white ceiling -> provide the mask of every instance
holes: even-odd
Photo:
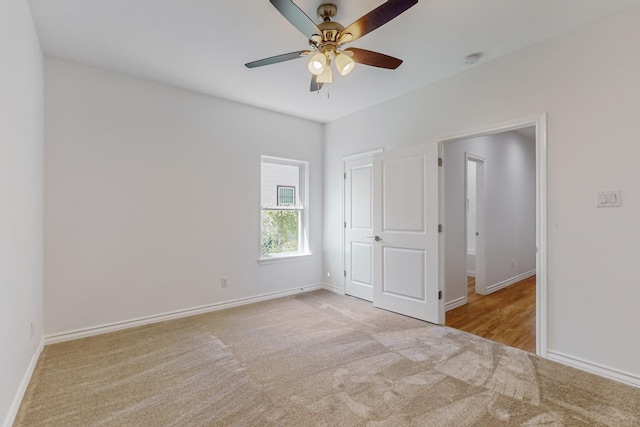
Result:
[[[281,16],[268,0],[223,1],[219,0],[30,0],[33,16],[46,54],[173,85],[194,91],[321,122],[327,122],[416,89],[470,67],[464,64],[464,57],[474,52],[482,52],[480,64],[551,37],[574,30],[599,18],[640,3],[640,0],[419,0],[418,4],[384,26],[354,42],[352,46],[373,50],[403,59],[404,63],[394,71],[359,65],[347,78],[334,74],[334,83],[325,86],[320,94],[309,92],[310,75],[304,58],[248,70],[243,63],[263,58],[308,48],[307,39]],[[338,7],[337,21],[346,26],[382,3],[382,0],[332,0]],[[314,21],[319,22],[316,12],[321,0],[294,0]]]

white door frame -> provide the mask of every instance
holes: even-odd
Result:
[[[465,197],[467,201],[469,197],[467,185],[468,181],[468,162],[471,161],[475,162],[477,166],[476,175],[476,193],[478,196],[476,199],[476,233],[475,274],[475,292],[479,294],[486,294],[485,257],[484,244],[485,238],[484,233],[485,195],[484,168],[486,160],[482,157],[471,153],[465,152]],[[467,240],[468,236],[467,228],[468,222],[468,209],[465,209],[465,251],[468,246]],[[465,278],[466,276],[466,264],[465,267]]]
[[[342,189],[342,224],[345,224],[346,218],[345,211],[346,213],[346,204],[345,200],[346,196],[346,165],[348,161],[369,157],[373,157],[374,154],[383,152],[382,148],[372,150],[342,157],[342,171],[344,179],[342,181],[343,184]],[[343,226],[342,241],[342,268],[344,272],[341,289],[342,295],[346,294],[346,284],[347,280],[346,273],[346,268],[347,264],[345,247],[346,243],[346,230]]]
[[[536,129],[536,269],[537,274],[536,285],[536,353],[542,357],[547,357],[547,345],[548,341],[547,320],[548,305],[547,298],[547,214],[547,114],[538,115],[502,124],[474,130],[443,138],[438,139],[440,157],[444,151],[444,144],[491,134],[509,131],[534,125]],[[440,173],[440,188],[439,193],[440,215],[441,221],[445,221],[443,199],[444,191],[443,172],[441,168]],[[444,263],[445,259],[444,246],[441,242],[440,247],[440,289],[444,291]],[[445,234],[447,229],[445,223],[444,228]]]

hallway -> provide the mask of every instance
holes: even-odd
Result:
[[[530,352],[535,353],[536,349],[536,275],[488,295],[480,295],[475,293],[475,278],[468,276],[468,303],[446,313],[446,326],[461,330],[498,342]]]

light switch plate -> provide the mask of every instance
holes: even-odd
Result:
[[[601,207],[621,207],[621,190],[609,190],[607,191],[596,191],[596,207],[600,208]]]

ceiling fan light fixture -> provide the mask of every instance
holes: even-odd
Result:
[[[332,74],[331,67],[327,64],[321,74],[318,75],[317,80],[318,83],[332,83]]]
[[[315,75],[320,75],[328,68],[326,55],[324,53],[318,52],[309,59],[308,68],[311,73]]]
[[[343,53],[337,53],[335,57],[335,64],[338,71],[340,75],[345,76],[351,72],[355,66],[355,62],[352,58],[347,55]]]
[[[311,83],[309,87],[311,92],[319,91],[323,84],[332,82],[331,62],[334,61],[336,69],[340,75],[345,76],[352,71],[356,63],[386,69],[396,69],[402,63],[400,59],[365,49],[350,48],[346,50],[341,50],[343,44],[352,42],[384,25],[417,4],[419,0],[388,0],[346,27],[332,19],[337,13],[337,6],[332,3],[321,4],[317,11],[323,22],[317,24],[292,0],[270,0],[272,4],[284,18],[306,37],[311,49],[292,52],[266,58],[246,63],[245,67],[252,68],[274,64],[302,57],[310,56],[307,66],[312,75]]]

